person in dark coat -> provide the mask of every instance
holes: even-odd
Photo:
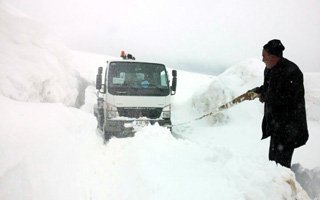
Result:
[[[285,48],[280,40],[274,39],[263,46],[263,51],[262,53],[263,61],[266,65],[264,72],[264,81],[262,86],[249,90],[258,94],[260,101],[265,103],[264,108],[264,115],[262,123],[262,139],[268,138],[270,135],[269,159],[289,168],[291,167],[291,162],[294,149],[299,147],[305,144],[309,137],[308,133],[305,106],[304,92],[303,75],[302,73],[296,64],[283,57],[283,51]]]

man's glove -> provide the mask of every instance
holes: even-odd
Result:
[[[250,90],[247,91],[249,92],[253,92],[259,94],[260,92],[260,87],[256,87]]]
[[[249,99],[252,100],[256,98],[259,97],[259,101],[263,103],[264,102],[264,98],[261,94],[261,90],[260,87],[256,87],[250,90],[248,90],[249,95],[250,95],[255,98]],[[250,94],[253,93],[255,94]]]
[[[247,100],[253,100],[258,97],[259,97],[259,94],[251,91],[249,91],[245,93],[244,98]]]

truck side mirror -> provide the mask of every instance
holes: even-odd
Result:
[[[172,70],[172,76],[173,76],[171,89],[172,93],[170,94],[174,95],[176,93],[177,81],[177,71],[176,70]]]
[[[99,90],[102,88],[102,74],[103,68],[101,67],[98,68],[98,73],[96,77],[96,89]]]

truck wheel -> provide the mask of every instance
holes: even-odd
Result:
[[[103,130],[104,120],[104,116],[103,115],[99,115],[97,118],[98,124],[99,125],[97,125],[99,129]]]
[[[100,129],[102,132],[103,130],[103,121],[99,121],[98,119],[97,128]]]
[[[105,125],[103,125],[104,140],[105,142],[109,141],[109,140],[112,136],[113,135],[112,132],[108,131]]]
[[[104,138],[105,142],[110,141],[108,140],[112,137],[112,133],[110,132],[104,132]]]

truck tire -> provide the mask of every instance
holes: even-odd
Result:
[[[109,140],[112,136],[113,135],[112,132],[111,132],[107,130],[105,125],[103,125],[104,140],[105,142],[109,141]]]

